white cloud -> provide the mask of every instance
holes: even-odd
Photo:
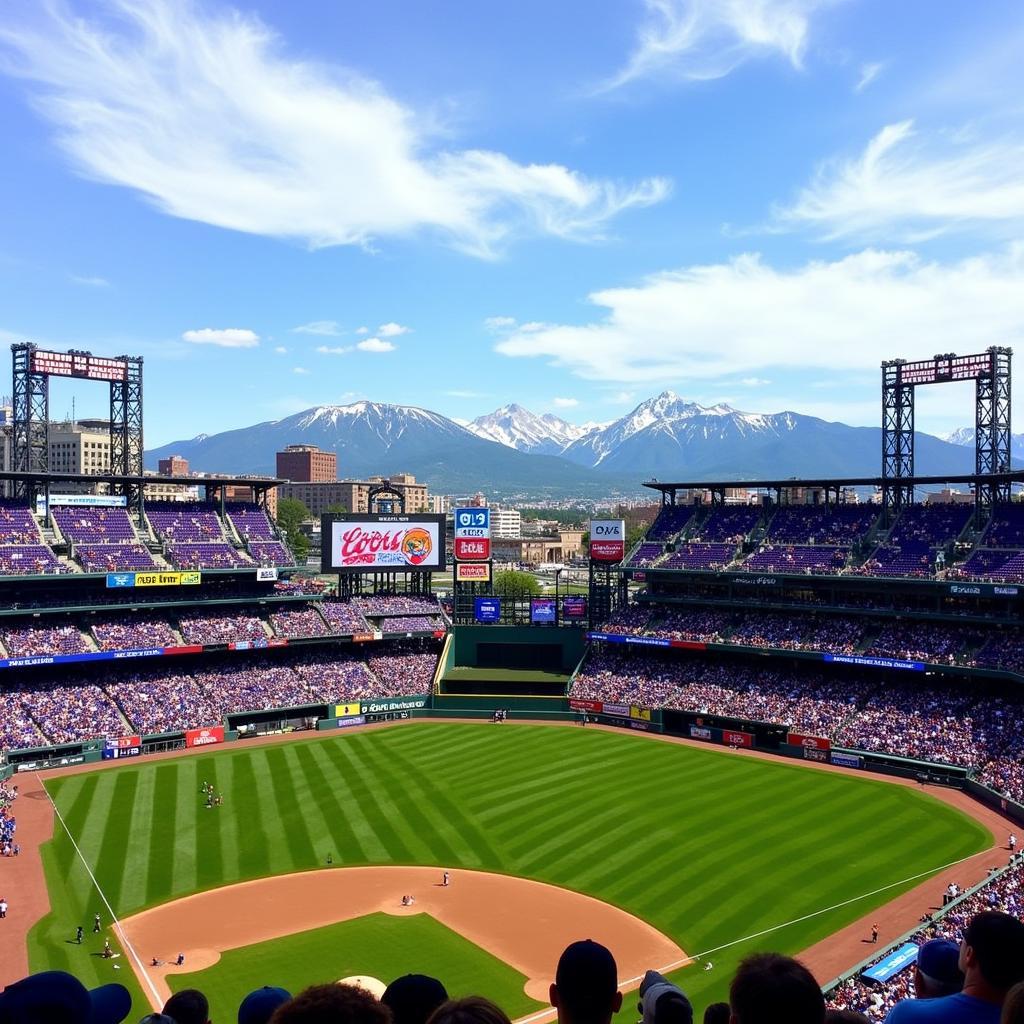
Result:
[[[622,390],[614,394],[610,399],[611,402],[617,404],[630,404],[636,402],[636,391]]]
[[[884,65],[879,62],[863,64],[860,70],[860,76],[854,88],[855,93],[860,93],[870,85],[878,76],[883,69]]]
[[[316,351],[321,354],[342,355],[349,353],[354,350],[352,346],[330,346],[322,345],[317,347]]]
[[[382,337],[396,337],[410,332],[411,328],[399,324],[394,322],[388,322],[378,327],[377,334]]]
[[[227,348],[248,348],[257,347],[259,343],[259,337],[253,330],[233,328],[220,329],[205,328],[196,330],[188,330],[182,333],[182,340],[195,344],[207,344]]]
[[[598,91],[610,90],[636,79],[654,76],[664,76],[686,80],[707,80],[723,77],[749,59],[767,55],[780,56],[795,68],[801,68],[809,34],[811,14],[835,0],[644,0],[648,16],[639,28],[637,43],[624,68],[602,85]]]
[[[88,287],[105,288],[110,286],[110,282],[106,279],[100,276],[85,276],[72,274],[69,279],[74,283]]]
[[[500,332],[515,327],[517,322],[514,317],[504,316],[493,316],[485,319],[484,325],[487,330],[493,332]]]
[[[276,346],[273,351],[277,354],[282,355],[287,354],[289,350],[283,346]]]
[[[73,11],[62,4],[18,0],[25,12],[0,21],[0,69],[35,83],[37,107],[56,127],[58,141],[79,173],[95,180],[137,190],[168,215],[259,235],[297,240],[313,247],[372,244],[373,239],[433,231],[458,249],[483,257],[493,256],[517,235],[546,234],[578,239],[599,238],[607,221],[624,210],[664,200],[670,185],[658,177],[627,184],[588,177],[559,164],[520,164],[502,153],[473,149],[445,149],[448,138],[435,119],[392,98],[381,85],[339,66],[324,66],[287,53],[285,43],[254,15],[187,0],[108,0],[99,14]]]
[[[299,366],[294,367],[292,372],[297,375],[309,375],[310,371],[306,368]]]
[[[801,190],[793,204],[775,211],[775,220],[782,225],[820,228],[826,238],[865,237],[900,238],[911,241],[930,237],[959,228],[982,228],[1012,235],[1024,228],[1024,142],[1007,138],[989,142],[957,141],[948,136],[921,138],[909,120],[885,126],[868,144],[862,154],[850,160],[832,160],[819,168],[811,183]]]
[[[766,379],[754,376],[742,378],[739,382],[743,386],[752,388],[770,385],[772,382]]]
[[[475,399],[488,397],[486,394],[470,390],[465,390],[455,389],[445,391],[444,394],[451,397],[463,399]]]
[[[318,320],[291,329],[291,333],[297,333],[320,336],[338,336],[343,333],[338,322],[331,320]]]
[[[373,337],[357,343],[356,347],[361,351],[375,353],[386,353],[394,351],[396,347],[393,343],[376,337]]]
[[[579,405],[579,399],[568,397],[555,397],[552,404],[558,408],[572,408]]]
[[[496,350],[509,356],[539,357],[590,380],[645,384],[762,374],[768,367],[788,372],[823,368],[835,373],[875,369],[883,358],[923,358],[935,352],[978,351],[990,345],[1011,345],[1024,331],[1024,243],[1006,250],[953,263],[926,262],[912,252],[865,250],[832,262],[813,262],[791,269],[774,269],[754,253],[740,256],[727,263],[693,267],[657,274],[637,286],[609,289],[590,294],[589,301],[602,311],[600,317],[582,325],[551,325],[540,331],[515,333],[497,342]]]
[[[369,329],[365,326],[361,326],[355,330],[355,334],[360,335],[365,335],[369,334]]]

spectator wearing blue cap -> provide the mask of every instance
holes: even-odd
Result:
[[[965,977],[961,992],[940,998],[904,1000],[896,1004],[886,1018],[885,1024],[999,1024],[1002,1005],[1010,989],[1024,978],[1024,923],[1009,915],[996,911],[984,911],[974,916],[968,924],[960,944],[958,963]]]
[[[58,971],[49,971],[35,974],[6,987],[0,995],[0,1023],[5,1024],[120,1024],[128,1015],[131,1009],[131,998],[127,989],[119,984],[109,984],[90,990],[70,974]]]
[[[237,1015],[237,1024],[267,1024],[276,1009],[291,999],[291,995],[285,988],[265,986],[250,993],[244,998],[239,1007]]]
[[[204,994],[196,989],[184,989],[173,994],[164,1005],[163,1013],[174,1020],[178,1024],[209,1024],[209,1006],[208,1001]]]
[[[941,998],[962,991],[964,976],[959,967],[959,945],[951,940],[943,938],[936,938],[924,943],[919,949],[917,961],[915,965],[914,990],[918,999]]]

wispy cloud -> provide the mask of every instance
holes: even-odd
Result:
[[[827,239],[893,237],[914,241],[955,230],[980,229],[1009,237],[1018,235],[1024,223],[1024,142],[1009,137],[991,141],[959,140],[948,135],[923,137],[915,132],[911,119],[884,127],[857,157],[825,163],[791,205],[774,210],[775,224],[782,226],[804,226],[820,229]]]
[[[603,314],[587,323],[554,325],[532,332],[518,331],[496,343],[497,351],[513,357],[539,357],[591,380],[643,384],[759,376],[771,367],[783,371],[824,368],[832,372],[859,370],[896,355],[910,358],[961,350],[967,337],[972,350],[1011,343],[1024,332],[1024,246],[1022,242],[1002,251],[951,263],[926,262],[912,252],[866,250],[832,262],[812,262],[795,268],[775,269],[755,254],[742,255],[727,263],[690,267],[653,276],[639,286],[603,290],[588,297]]]
[[[110,286],[110,282],[106,279],[100,276],[85,276],[72,274],[69,279],[74,283],[85,287],[106,288]]]
[[[98,13],[51,2],[17,1],[24,10],[14,17],[9,6],[0,27],[0,69],[36,83],[36,106],[55,125],[59,144],[83,176],[139,191],[167,214],[235,230],[303,242],[311,247],[372,244],[373,239],[433,231],[457,249],[490,258],[517,236],[541,234],[582,240],[600,237],[608,221],[628,208],[659,202],[669,193],[668,181],[655,177],[627,184],[591,178],[559,164],[521,164],[502,153],[477,149],[445,149],[449,136],[431,129],[438,120],[401,104],[379,84],[338,66],[323,66],[288,54],[284,41],[254,15],[189,0],[109,0]]]
[[[338,336],[343,333],[337,321],[331,320],[319,320],[292,328],[290,333],[295,333],[320,336]]]
[[[487,394],[469,390],[463,390],[456,389],[452,390],[448,390],[443,393],[447,396],[462,399],[476,399],[488,397]]]
[[[552,402],[555,407],[564,409],[577,407],[580,404],[578,399],[570,397],[555,397]]]
[[[361,351],[373,353],[386,353],[394,351],[396,347],[393,343],[376,337],[373,337],[357,343],[356,347]]]
[[[316,350],[318,354],[341,355],[347,354],[353,351],[353,346],[333,346],[319,345]]]
[[[230,328],[222,329],[204,328],[202,329],[186,330],[182,335],[182,340],[194,344],[204,344],[227,348],[250,348],[257,347],[259,343],[259,336],[251,330],[247,329]]]
[[[276,346],[273,351],[275,353],[280,355],[287,354],[289,350],[284,346]]]
[[[365,326],[359,326],[354,333],[357,335],[365,335],[369,334],[369,329]]]
[[[501,332],[515,327],[517,322],[514,317],[506,316],[493,316],[485,319],[484,325],[487,330],[493,332]]]
[[[745,387],[755,388],[769,385],[773,382],[767,379],[755,376],[741,378],[739,383]]]
[[[310,371],[306,368],[299,366],[293,367],[292,372],[297,375],[309,375]]]
[[[397,337],[409,333],[412,329],[394,322],[389,322],[379,326],[376,333],[381,337]]]
[[[859,79],[854,87],[855,93],[860,93],[865,89],[876,79],[885,66],[880,62],[868,63],[861,66]]]
[[[809,36],[811,15],[835,0],[645,0],[646,16],[639,29],[636,45],[625,66],[598,88],[598,92],[614,89],[636,79],[658,76],[686,80],[705,80],[723,77],[750,58],[769,55],[782,58],[795,68],[801,68]]]

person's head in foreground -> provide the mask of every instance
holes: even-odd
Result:
[[[267,1024],[276,1009],[291,999],[291,994],[283,988],[265,986],[248,994],[240,1003],[237,1014],[237,1024]]]
[[[557,965],[555,980],[549,990],[549,1001],[557,1011],[560,1024],[605,1024],[621,1007],[622,995],[618,990],[617,965],[610,951],[598,942],[588,939],[572,943],[564,950]]]
[[[381,1002],[390,1009],[394,1024],[425,1024],[436,1009],[448,1000],[448,994],[441,982],[434,978],[419,974],[407,974],[393,981],[386,989],[381,997]]]
[[[164,1005],[163,1013],[174,1020],[178,1024],[209,1024],[209,1005],[206,996],[201,992],[195,989],[183,989],[170,997]]]
[[[511,1024],[510,1020],[503,1010],[494,1003],[483,997],[472,996],[456,1000],[447,1001],[437,1008],[428,1020],[428,1024]]]
[[[645,973],[639,989],[640,1000],[638,1004],[638,1010],[642,1015],[642,1024],[693,1024],[693,1008],[688,999],[680,988],[670,983],[663,975],[656,971],[650,970]]]
[[[963,991],[985,1001],[1001,1004],[1009,990],[1017,983],[1024,980],[1024,923],[1008,914],[996,911],[985,911],[974,916],[968,924],[960,946],[959,966],[965,977]]]
[[[390,1014],[387,1008],[364,989],[353,986],[334,983],[309,987],[290,1000],[277,1008],[270,1019],[271,1024],[391,1024]]]
[[[1019,982],[1009,990],[1003,1004],[1000,1024],[1024,1024],[1024,982]]]
[[[703,1018],[703,1024],[729,1024],[730,1014],[730,1008],[728,1003],[722,1002],[717,1002],[709,1005],[705,1010]]]
[[[5,1024],[120,1024],[128,1015],[131,1009],[131,996],[124,986],[111,983],[89,991],[72,975],[59,971],[47,971],[32,975],[6,987],[0,995],[0,1023]]]
[[[961,991],[965,978],[958,965],[960,952],[958,944],[949,939],[937,938],[924,943],[919,949],[914,976],[914,990],[918,999],[925,999],[943,997]]]
[[[731,1024],[823,1024],[825,1013],[825,1003],[820,987],[809,970],[796,960],[779,954],[761,953],[746,957],[740,964],[730,987]]]

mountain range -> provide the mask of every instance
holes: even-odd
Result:
[[[187,458],[195,471],[246,474],[273,474],[276,452],[289,444],[311,444],[337,452],[339,476],[352,479],[410,471],[437,493],[464,494],[479,490],[496,497],[611,497],[640,493],[643,480],[714,480],[803,477],[877,476],[880,472],[881,429],[857,427],[787,411],[772,414],[746,413],[724,404],[703,406],[665,390],[611,423],[575,426],[550,414],[539,416],[517,405],[506,406],[465,425],[427,409],[366,401],[316,407],[276,421],[171,443],[146,452],[146,468],[155,468],[158,459],[175,453]],[[915,435],[918,472],[955,475],[973,471],[971,448],[926,434]]]

